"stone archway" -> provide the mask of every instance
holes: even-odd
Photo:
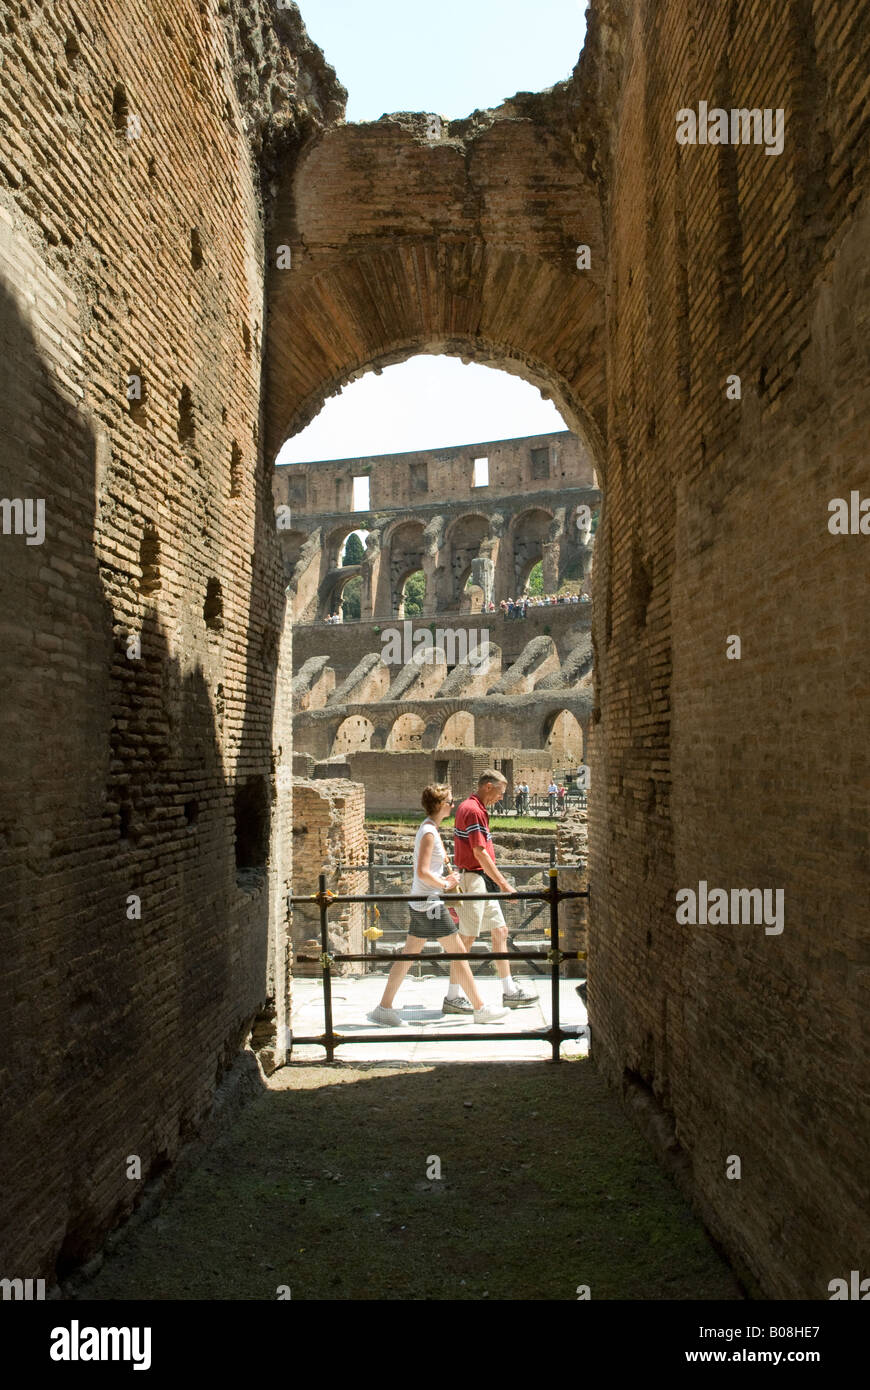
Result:
[[[360,715],[350,715],[341,722],[335,734],[332,745],[331,756],[335,756],[370,749],[375,727],[371,721]]]
[[[457,612],[461,609],[465,584],[472,571],[472,562],[480,552],[481,545],[490,534],[490,517],[478,512],[467,512],[456,518],[447,529],[445,540],[448,556],[449,573],[448,586],[450,610]]]
[[[475,723],[474,716],[470,711],[459,710],[450,715],[442,727],[437,745],[438,748],[470,748],[474,746],[475,740]]]
[[[423,571],[425,551],[424,523],[415,517],[396,523],[386,531],[382,541],[381,581],[378,587],[377,612],[392,616],[402,615],[404,586],[411,575]]]
[[[547,545],[554,518],[552,510],[533,508],[525,511],[516,517],[511,527],[510,536],[511,566],[510,579],[517,594],[524,593],[532,570],[538,562],[542,563],[544,593],[553,592],[558,586],[558,573],[554,571]]]
[[[562,709],[552,712],[544,722],[541,738],[541,747],[551,752],[554,762],[565,768],[573,767],[583,761],[584,745],[584,736],[581,724],[571,711]]]
[[[552,396],[570,428],[587,440],[600,467],[606,415],[603,354],[603,247],[599,195],[582,165],[556,133],[512,112],[486,116],[461,140],[427,143],[425,117],[385,118],[378,122],[329,130],[279,169],[271,239],[292,249],[292,267],[278,269],[277,256],[269,256],[265,402],[267,452],[273,460],[284,440],[314,418],[326,397],[368,370],[424,352],[460,355],[519,374]],[[590,269],[578,270],[575,245],[580,238],[593,250]],[[343,197],[323,199],[324,187],[341,187]],[[546,207],[540,204],[540,184],[549,186]]]
[[[603,475],[607,403],[605,376],[605,257],[600,194],[586,152],[529,108],[478,114],[460,138],[433,147],[426,139],[427,117],[420,115],[325,130],[276,168],[268,244],[262,414],[265,455],[273,462],[283,442],[313,420],[327,398],[364,374],[422,353],[453,355],[519,375],[553,400],[566,424],[586,445],[600,479]],[[440,525],[435,517],[420,525],[421,552],[397,573],[395,533],[373,516],[365,566],[366,609],[374,617],[397,614],[395,581],[418,568],[438,580],[427,586],[427,615],[447,607],[448,568],[440,552]],[[493,562],[513,565],[503,518],[492,520]],[[279,268],[276,249],[281,244],[293,252],[289,269]],[[577,242],[590,247],[588,268],[578,268]],[[502,593],[517,586],[502,568]],[[325,189],[342,189],[342,197],[323,197]]]
[[[331,616],[338,614],[340,621],[346,621],[341,610],[348,586],[359,579],[359,566],[342,569],[328,574],[321,588],[318,603],[318,619],[322,621]]]
[[[386,745],[387,750],[395,752],[418,751],[422,748],[426,729],[425,721],[418,715],[411,712],[400,714],[395,721],[390,731]]]

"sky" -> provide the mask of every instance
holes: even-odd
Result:
[[[453,120],[496,105],[520,91],[538,91],[570,77],[585,39],[585,0],[416,0],[296,0],[310,37],[320,46],[348,92],[347,121],[377,120],[382,114],[400,111],[429,111]]]
[[[452,120],[497,105],[518,91],[539,91],[569,77],[584,43],[586,0],[436,0],[296,0],[310,36],[322,49],[348,92],[347,120],[353,122],[372,120],[394,111],[428,111]],[[319,416],[279,452],[278,463],[304,462],[487,441],[566,428],[556,409],[527,383],[508,374],[443,356],[420,356],[375,376],[370,373],[327,402]]]
[[[439,448],[561,430],[568,428],[552,403],[543,401],[537,388],[515,376],[473,363],[465,367],[458,358],[417,356],[402,364],[384,368],[380,377],[370,373],[344,389],[339,397],[330,399],[312,423],[287,443],[278,455],[279,464],[359,457],[429,448]]]

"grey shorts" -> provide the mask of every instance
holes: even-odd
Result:
[[[425,911],[415,910],[409,906],[408,912],[409,916],[408,933],[418,938],[438,940],[456,933],[459,929],[447,912],[443,902],[438,904],[438,910],[436,914],[434,904],[430,914]]]

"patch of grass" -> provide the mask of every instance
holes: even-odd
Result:
[[[736,1299],[740,1290],[703,1229],[588,1060],[572,1063],[291,1066],[274,1075],[270,1089],[248,1107],[154,1221],[134,1232],[80,1295],[88,1299],[176,1299],[275,1300],[278,1285],[290,1285],[293,1300],[575,1300],[578,1284],[589,1284],[593,1299]],[[432,1156],[441,1159],[441,1181],[426,1177]]]
[[[491,816],[490,823],[493,828],[497,825],[503,829],[539,829],[543,831],[553,831],[558,824],[557,820],[546,817],[537,817]]]
[[[375,826],[387,826],[395,824],[419,824],[423,817],[422,809],[420,814],[400,813],[392,815],[373,815],[367,814],[365,818],[365,824]]]

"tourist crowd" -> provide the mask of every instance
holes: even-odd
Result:
[[[503,618],[524,619],[530,608],[539,608],[551,606],[585,604],[591,601],[586,592],[579,595],[574,594],[523,596],[517,599],[512,598],[504,599],[497,605],[491,599],[483,611],[490,613],[500,612]],[[339,611],[325,617],[324,622],[329,625],[341,624],[344,620]]]
[[[559,782],[552,776],[546,791],[550,817],[562,814],[566,808],[569,788],[563,783]],[[534,808],[532,804],[532,795],[528,782],[517,782],[514,787],[514,808],[517,816],[536,814],[540,802],[536,795]],[[499,801],[495,807],[496,814],[506,815],[510,807],[503,801]],[[573,775],[569,773],[569,777],[573,791]]]
[[[511,598],[501,600],[497,608],[492,600],[487,607],[487,612],[494,612],[499,611],[504,618],[525,618],[530,608],[537,608],[567,604],[572,605],[591,602],[587,594],[583,593],[579,595],[574,594],[523,596],[515,600]]]

